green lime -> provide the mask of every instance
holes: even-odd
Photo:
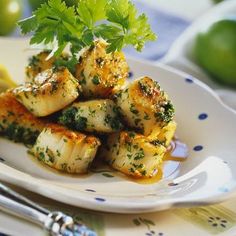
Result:
[[[236,15],[227,18],[221,19],[211,25],[203,31],[197,35],[194,50],[194,55],[198,64],[210,74],[213,78],[222,83],[228,85],[232,86],[236,86]]]
[[[21,0],[0,0],[0,35],[6,35],[10,33],[15,29],[17,21],[20,19],[22,11]]]

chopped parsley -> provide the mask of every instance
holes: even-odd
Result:
[[[153,93],[153,89],[149,86],[151,85],[149,85],[144,81],[140,80],[138,83],[141,90],[145,95],[151,96]]]
[[[145,112],[144,119],[145,120],[150,120],[151,119],[149,115]]]
[[[86,129],[87,127],[87,118],[85,117],[80,116],[76,116],[75,123],[75,129],[79,131],[82,131]]]
[[[155,146],[164,145],[165,145],[165,142],[158,140],[152,140],[154,141],[149,142]]]
[[[70,107],[68,108],[62,112],[62,114],[59,118],[59,123],[60,123],[66,126],[71,129],[73,129],[79,131],[84,131],[87,127],[87,118],[79,115],[78,108],[74,107]]]
[[[11,123],[10,122],[6,128],[1,128],[1,133],[4,137],[5,136],[11,140],[15,141],[16,142],[22,142],[27,145],[31,145],[34,144],[39,134],[39,131],[31,129],[32,128],[26,128],[22,126],[15,122]]]
[[[81,85],[86,85],[86,79],[84,73],[84,71],[81,71],[80,76],[80,81],[79,81]]]
[[[143,149],[141,149],[135,154],[134,159],[134,160],[138,160],[143,159],[145,155],[144,156],[144,152]]]
[[[105,123],[110,125],[112,129],[118,131],[116,130],[120,130],[123,126],[120,121],[118,117],[113,117],[109,114],[107,114],[105,118]]]
[[[93,84],[95,85],[99,85],[100,84],[100,80],[99,76],[95,75],[92,80]]]
[[[175,112],[173,104],[169,101],[168,102],[160,108],[164,109],[163,110],[163,111],[155,113],[155,118],[156,116],[157,121],[162,121],[167,123],[171,121],[173,119],[174,113]]]
[[[40,61],[38,57],[39,56],[35,56],[35,55],[29,58],[29,66],[34,67],[38,66],[38,65]]]
[[[136,106],[132,103],[130,106],[130,111],[134,114],[136,115],[140,112],[134,107]]]

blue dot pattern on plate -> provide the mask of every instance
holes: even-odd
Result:
[[[91,189],[85,189],[85,191],[90,192],[97,192],[95,190]]]
[[[4,162],[5,160],[4,159],[0,157],[0,162]]]
[[[179,184],[177,183],[171,182],[173,183],[169,183],[168,186],[177,186]]]
[[[229,192],[229,189],[226,187],[220,187],[219,190],[221,192],[225,192],[223,193]]]
[[[128,74],[128,78],[134,77],[133,76],[133,72],[130,71]]]
[[[208,118],[208,115],[206,113],[202,113],[198,116],[199,120],[204,120]]]
[[[159,234],[154,233],[156,232],[152,230],[144,235],[149,236],[156,236],[154,235],[159,236],[163,236],[165,235],[161,232],[157,233]]]
[[[204,146],[198,145],[194,147],[193,150],[196,151],[200,151],[204,148],[202,147]]]
[[[100,202],[104,202],[107,201],[103,198],[100,198],[99,197],[95,198],[96,201]]]
[[[189,78],[187,78],[184,80],[188,83],[193,83],[194,82],[193,79]]]

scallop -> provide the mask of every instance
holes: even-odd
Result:
[[[82,95],[86,98],[108,98],[110,94],[114,93],[117,89],[121,88],[125,81],[128,75],[128,66],[124,54],[121,52],[115,52],[107,53],[106,51],[108,44],[103,40],[98,40],[89,48],[84,50],[84,51],[81,55],[80,60],[76,67],[76,77],[79,81],[82,87],[83,91]]]
[[[148,77],[142,77],[142,78],[135,80],[126,86],[126,87],[115,94],[115,100],[118,107],[120,111],[127,126],[131,128],[135,129],[146,136],[150,135],[152,132],[154,127],[159,127],[159,129],[166,125],[173,120],[174,112],[174,108],[166,93],[161,89],[159,84],[155,81]]]
[[[121,132],[110,134],[107,139],[105,143],[102,147],[101,151],[99,155],[104,158],[113,168],[123,173],[137,178],[146,177],[152,177],[156,175],[161,164],[163,160],[164,155],[166,151],[166,147],[159,142],[153,142],[149,138],[137,133],[129,131],[121,131]]]
[[[40,73],[48,69],[49,69],[53,68],[57,59],[53,56],[49,58],[51,51],[49,50],[45,50],[36,55],[34,55],[29,59],[29,63],[25,70],[26,76],[26,82],[33,82],[35,77]],[[69,58],[69,57],[66,53],[62,53],[62,54],[59,58],[59,59],[68,60]]]
[[[14,89],[14,93],[17,100],[21,103],[31,112],[36,116],[41,117],[49,115],[64,108],[75,100],[79,95],[80,87],[78,82],[73,76],[65,67],[55,70],[49,69],[37,75],[34,79],[34,83],[27,83]]]
[[[8,138],[17,142],[21,142],[27,144],[34,144],[39,134],[44,128],[48,121],[40,119],[36,117],[31,113],[20,103],[16,99],[14,95],[11,91],[6,91],[8,92],[0,94],[0,134]]]
[[[93,132],[102,133],[110,133],[118,131],[122,128],[122,124],[119,119],[119,114],[117,108],[115,104],[112,100],[106,99],[99,99],[95,100],[91,100],[83,102],[75,102],[69,107],[65,109],[59,119],[60,123],[72,129],[79,131]]]
[[[55,124],[51,124],[45,127],[38,137],[36,143],[29,152],[36,157],[40,161],[54,169],[68,173],[77,174],[82,174],[87,172],[95,156],[100,143],[99,139],[94,136],[90,135],[86,135],[81,133],[72,131],[62,126]]]

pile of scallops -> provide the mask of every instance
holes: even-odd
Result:
[[[133,80],[128,79],[129,68],[123,52],[106,53],[107,42],[98,39],[93,46],[84,49],[73,72],[64,66],[56,66],[58,58],[49,57],[50,51],[44,51],[32,57],[26,69],[26,79],[25,83],[0,95],[0,133],[17,141],[31,144],[29,152],[43,163],[55,169],[68,173],[87,173],[95,158],[101,161],[105,161],[113,168],[127,175],[140,178],[151,177],[156,175],[176,130],[176,124],[173,119],[174,113],[174,108],[167,95],[156,81],[148,77],[144,77]],[[60,57],[65,61],[69,56],[64,54]]]

